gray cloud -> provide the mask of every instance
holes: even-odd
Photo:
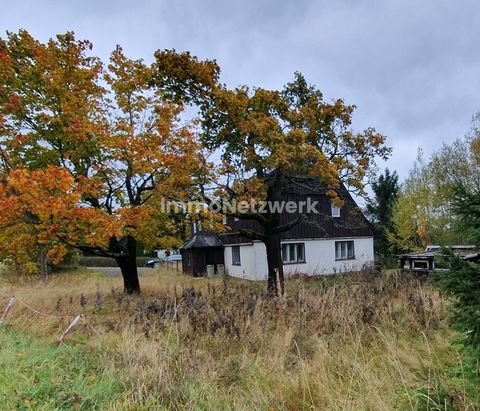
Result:
[[[480,89],[480,56],[477,51],[477,43],[480,36],[480,3],[474,0],[455,2],[442,0],[412,1],[365,0],[355,1],[300,1],[248,0],[232,2],[213,0],[184,0],[172,1],[136,0],[66,2],[57,0],[8,2],[1,7],[0,30],[25,28],[42,40],[67,30],[74,30],[78,36],[93,40],[96,52],[105,59],[116,44],[121,44],[131,57],[151,60],[154,50],[161,48],[188,50],[200,57],[217,59],[222,68],[222,79],[230,85],[246,84],[272,88],[278,88],[291,79],[294,71],[299,70],[313,83],[323,90],[327,99],[342,97],[347,103],[358,105],[354,125],[358,130],[372,125],[388,136],[395,153],[387,165],[405,176],[416,154],[417,146],[423,146],[426,155],[442,144],[466,133],[472,114],[480,109],[478,93]]]

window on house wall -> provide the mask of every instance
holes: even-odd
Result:
[[[331,215],[336,218],[340,217],[340,207],[336,206],[338,205],[331,204]]]
[[[335,259],[338,260],[342,260],[355,259],[354,242],[355,241],[336,241],[335,244]]]
[[[240,246],[233,246],[231,247],[232,251],[232,265],[241,265],[240,252]]]
[[[426,260],[414,260],[413,263],[413,269],[428,269],[429,267],[428,261]]]
[[[305,262],[305,247],[304,243],[291,243],[287,244],[282,244],[282,259],[283,263],[288,264],[297,263],[301,263]]]

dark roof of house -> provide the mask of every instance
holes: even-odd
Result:
[[[304,202],[309,198],[313,201],[318,201],[317,213],[306,214],[298,212],[292,213],[281,212],[280,217],[280,224],[285,224],[296,219],[302,214],[304,215],[304,220],[286,232],[281,233],[281,239],[329,238],[366,237],[374,236],[372,227],[359,208],[346,188],[342,185],[336,190],[339,197],[343,200],[344,204],[341,210],[340,217],[331,217],[331,198],[327,194],[327,187],[317,178],[302,178],[301,181],[292,181],[282,193],[282,197],[285,201]],[[256,220],[238,219],[228,217],[227,222],[231,229],[229,233],[220,236],[224,244],[231,244],[248,243],[252,241],[237,232],[242,229],[248,229],[262,232],[262,227]]]
[[[222,247],[222,242],[217,234],[204,232],[201,232],[196,234],[189,240],[184,244],[182,245],[181,249],[203,248],[216,247]]]
[[[422,251],[418,252],[415,252],[402,254],[398,256],[399,258],[416,259],[428,259],[433,258],[439,253],[436,251]]]

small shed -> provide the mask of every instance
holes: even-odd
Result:
[[[219,273],[223,271],[224,261],[223,243],[217,235],[213,233],[204,232],[200,232],[193,235],[194,236],[179,249],[182,256],[182,262],[183,272],[196,277],[205,276],[207,272],[207,266],[213,266],[214,273]]]
[[[400,268],[405,271],[409,271],[421,274],[427,274],[435,270],[443,270],[444,268],[436,261],[436,257],[440,254],[441,246],[437,245],[430,245],[426,247],[425,251],[402,254],[398,255],[400,262]],[[452,250],[454,254],[468,261],[478,261],[480,258],[480,254],[478,248],[472,245],[455,245],[446,247]]]

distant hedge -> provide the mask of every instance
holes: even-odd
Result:
[[[115,260],[116,259],[106,257],[86,256],[81,256],[79,259],[79,265],[87,267],[117,267],[118,265]],[[136,262],[137,260],[137,267],[143,267],[146,261],[153,259],[152,257],[137,257]]]

